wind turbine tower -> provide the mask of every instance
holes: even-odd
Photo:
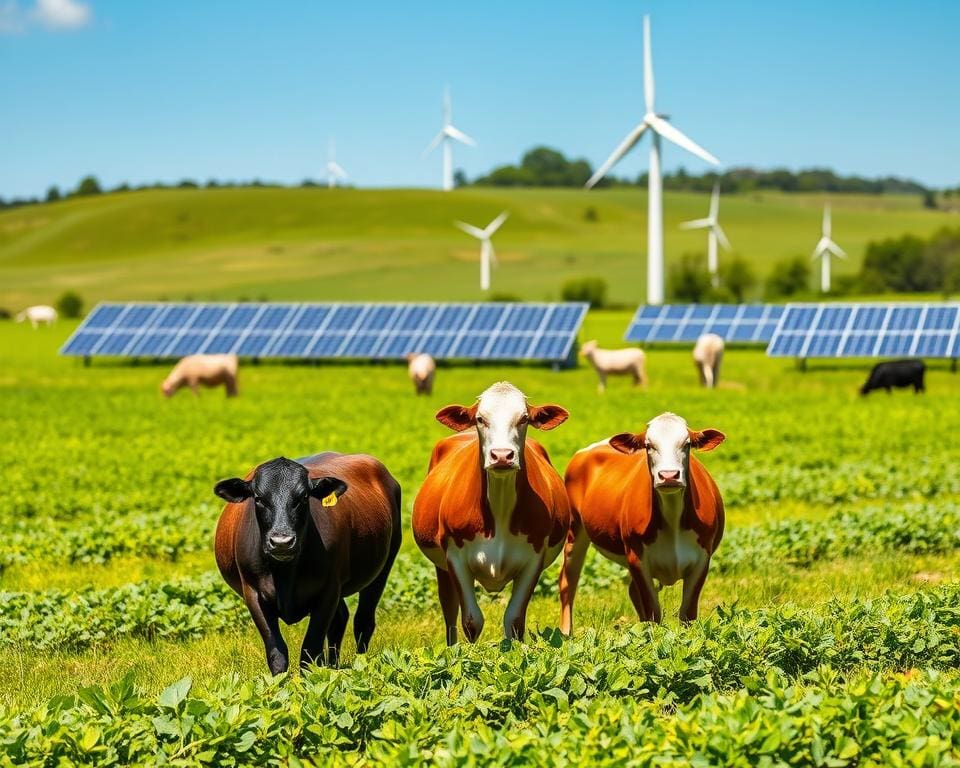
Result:
[[[713,287],[719,287],[718,250],[718,243],[727,251],[731,250],[731,245],[719,223],[719,203],[720,187],[719,182],[714,186],[712,193],[709,213],[708,217],[686,222],[680,225],[682,229],[708,229],[708,269]]]
[[[343,168],[338,164],[335,158],[335,141],[331,138],[329,142],[328,151],[328,160],[326,166],[327,173],[328,187],[332,188],[336,187],[338,182],[346,180],[347,174]]]
[[[822,235],[813,252],[811,260],[821,259],[821,292],[829,293],[831,285],[831,266],[830,262],[831,256],[835,256],[846,259],[848,255],[831,239],[831,214],[829,205],[825,205],[822,226]]]
[[[664,297],[663,232],[661,160],[661,137],[714,165],[720,164],[716,158],[669,123],[666,116],[656,113],[654,106],[655,87],[653,74],[649,16],[644,16],[643,28],[644,46],[644,88],[646,112],[640,123],[635,127],[587,182],[586,187],[591,189],[636,144],[647,129],[652,132],[648,176],[648,238],[647,273],[647,304],[662,305]]]
[[[443,123],[440,131],[423,152],[424,158],[440,145],[442,149],[443,167],[442,187],[445,192],[453,189],[453,173],[452,142],[456,141],[469,146],[476,146],[476,141],[452,125],[452,112],[449,89],[444,90],[443,113]]]
[[[496,256],[491,239],[493,234],[500,228],[509,215],[507,211],[503,211],[484,229],[459,221],[454,222],[457,227],[479,240],[481,244],[480,261],[480,287],[483,292],[490,289],[490,277],[491,263],[496,264]]]

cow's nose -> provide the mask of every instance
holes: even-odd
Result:
[[[514,462],[515,452],[513,449],[491,449],[490,454],[491,461],[496,464],[508,464]]]
[[[678,481],[680,476],[680,470],[660,470],[658,473],[660,480],[664,482]]]
[[[295,535],[291,534],[272,534],[268,536],[268,542],[272,548],[284,550],[292,548],[296,539]]]

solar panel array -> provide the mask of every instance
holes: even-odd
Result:
[[[710,332],[718,334],[728,342],[743,343],[765,343],[769,341],[783,311],[783,306],[764,304],[678,304],[661,306],[643,305],[639,307],[625,335],[627,341],[646,343],[695,342],[701,334]]]
[[[458,359],[563,361],[567,359],[589,305],[583,303],[363,304],[339,303],[100,303],[61,348],[61,354],[75,356],[174,358],[200,353],[230,353],[253,358],[314,358],[401,359],[411,352],[425,352],[437,358]]]
[[[768,356],[808,358],[915,356],[919,357],[952,358],[960,357],[960,305],[944,303],[853,303],[849,304],[787,304],[767,351]]]

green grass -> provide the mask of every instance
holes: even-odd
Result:
[[[324,449],[371,452],[380,457],[402,483],[405,527],[434,442],[447,433],[432,417],[442,404],[470,401],[493,380],[510,379],[536,403],[559,402],[571,411],[571,420],[541,437],[560,471],[577,448],[615,432],[636,428],[664,409],[679,412],[695,427],[713,426],[727,433],[727,443],[703,457],[722,489],[728,511],[728,534],[720,549],[732,562],[738,545],[771,548],[709,576],[701,605],[705,624],[686,631],[677,624],[678,586],[662,591],[668,627],[642,634],[623,584],[588,566],[577,605],[575,641],[553,647],[559,609],[555,595],[539,594],[530,605],[531,642],[506,651],[499,643],[504,596],[483,599],[487,625],[478,647],[443,652],[441,621],[427,567],[408,534],[388,589],[369,658],[355,667],[349,640],[342,672],[316,672],[304,682],[267,683],[260,641],[236,597],[227,594],[230,619],[224,632],[202,628],[178,641],[120,633],[77,649],[0,639],[0,763],[24,723],[49,723],[34,747],[42,751],[83,738],[135,740],[152,729],[161,715],[126,702],[122,715],[97,713],[94,692],[45,704],[52,696],[72,696],[87,686],[117,686],[128,673],[141,701],[150,702],[179,678],[193,678],[191,711],[241,696],[241,718],[262,718],[259,733],[278,749],[312,755],[313,737],[289,723],[271,737],[266,724],[278,711],[295,718],[317,707],[360,723],[387,719],[400,694],[456,697],[457,707],[401,717],[379,736],[363,735],[360,755],[392,761],[406,748],[417,759],[461,751],[460,739],[485,734],[473,747],[503,756],[490,738],[542,739],[566,755],[573,749],[571,729],[586,739],[626,738],[630,731],[605,718],[618,707],[656,729],[671,752],[695,754],[683,725],[727,706],[748,724],[757,707],[784,707],[784,724],[833,695],[861,714],[889,707],[914,665],[943,668],[941,652],[957,645],[955,608],[940,608],[920,639],[897,620],[871,614],[868,638],[898,651],[897,657],[859,661],[846,624],[872,601],[926,600],[957,579],[960,551],[937,549],[937,519],[943,519],[943,541],[952,541],[960,496],[956,449],[949,437],[960,429],[960,378],[941,365],[930,368],[927,394],[856,396],[866,368],[859,362],[816,366],[806,373],[753,349],[728,350],[723,387],[711,393],[698,388],[688,349],[649,350],[650,389],[638,390],[615,378],[601,398],[590,368],[558,372],[536,367],[443,367],[432,399],[415,398],[402,365],[248,365],[241,369],[241,397],[229,401],[218,391],[163,400],[157,388],[167,366],[96,363],[90,368],[54,354],[73,324],[38,330],[0,322],[0,475],[4,488],[0,550],[0,626],[28,630],[40,623],[37,616],[4,613],[4,600],[63,592],[73,604],[63,622],[94,622],[94,608],[85,613],[78,592],[146,582],[147,588],[215,572],[209,539],[220,507],[211,490],[216,481],[278,454],[296,456]],[[630,312],[593,312],[581,335],[614,344],[628,321]],[[910,706],[957,692],[955,677],[924,673],[911,683]],[[626,689],[585,691],[580,682],[547,682],[550,674],[580,676],[595,683],[621,663]],[[105,533],[139,521],[163,521],[163,531],[138,530],[121,550]],[[836,516],[871,517],[872,534],[851,545]],[[392,676],[388,689],[341,700],[339,690],[362,690],[372,672]],[[888,719],[873,721],[877,739],[893,739],[900,726]],[[77,741],[71,760],[104,762],[107,753],[81,749]],[[764,687],[782,685],[808,698],[795,705]],[[167,754],[197,754],[202,747],[172,740]],[[186,547],[166,551],[172,528],[184,535]],[[705,684],[701,665],[731,666]],[[783,758],[777,747],[763,740],[748,748]],[[783,634],[783,648],[764,657],[771,635]],[[720,633],[740,645],[705,649]],[[344,743],[357,750],[352,726],[340,725]],[[858,689],[865,673],[879,675],[869,692]],[[757,658],[738,672],[743,647]],[[295,648],[304,626],[284,630]],[[930,723],[947,711],[930,704]]]
[[[16,309],[29,303],[51,302],[66,289],[76,290],[90,303],[104,299],[213,298],[266,297],[276,300],[479,299],[477,243],[451,225],[455,218],[482,225],[506,208],[512,215],[495,240],[501,267],[494,274],[494,289],[530,300],[557,299],[565,279],[596,274],[609,281],[611,301],[632,304],[645,294],[646,193],[642,190],[543,190],[466,189],[448,193],[420,190],[250,189],[133,191],[0,212],[0,307]],[[824,195],[789,195],[773,192],[724,197],[721,218],[735,249],[765,277],[774,261],[799,254],[809,254],[819,234]],[[852,257],[835,265],[837,275],[856,271],[868,241],[910,232],[924,236],[953,222],[946,214],[921,209],[919,197],[838,195],[831,198],[835,238]],[[668,263],[686,252],[705,252],[703,233],[678,230],[679,222],[707,215],[707,195],[667,192],[665,198],[666,255]],[[583,215],[590,206],[598,212],[598,222],[588,222]]]

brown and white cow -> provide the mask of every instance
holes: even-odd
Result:
[[[701,462],[690,455],[691,449],[710,451],[726,439],[717,429],[690,430],[684,418],[665,412],[648,423],[645,432],[620,434],[576,452],[567,469],[565,480],[572,508],[573,520],[566,547],[560,581],[562,632],[572,632],[574,599],[587,548],[590,542],[607,558],[628,568],[631,578],[629,594],[641,620],[660,622],[662,614],[654,578],[663,586],[683,581],[680,619],[687,622],[696,618],[700,593],[708,572],[710,560],[722,538],[724,527],[724,507],[718,487]]]
[[[460,433],[438,441],[432,453],[428,475],[413,505],[413,533],[418,546],[435,567],[448,645],[457,641],[456,621],[461,611],[464,635],[473,643],[480,635],[484,622],[473,588],[477,581],[489,592],[499,592],[512,581],[513,587],[504,618],[504,635],[508,638],[523,638],[527,606],[543,570],[555,560],[563,546],[570,523],[570,507],[562,480],[551,464],[547,452],[539,443],[526,437],[528,426],[547,431],[565,422],[569,412],[557,405],[530,406],[521,391],[505,381],[489,387],[472,406],[449,405],[436,414],[439,422]]]

